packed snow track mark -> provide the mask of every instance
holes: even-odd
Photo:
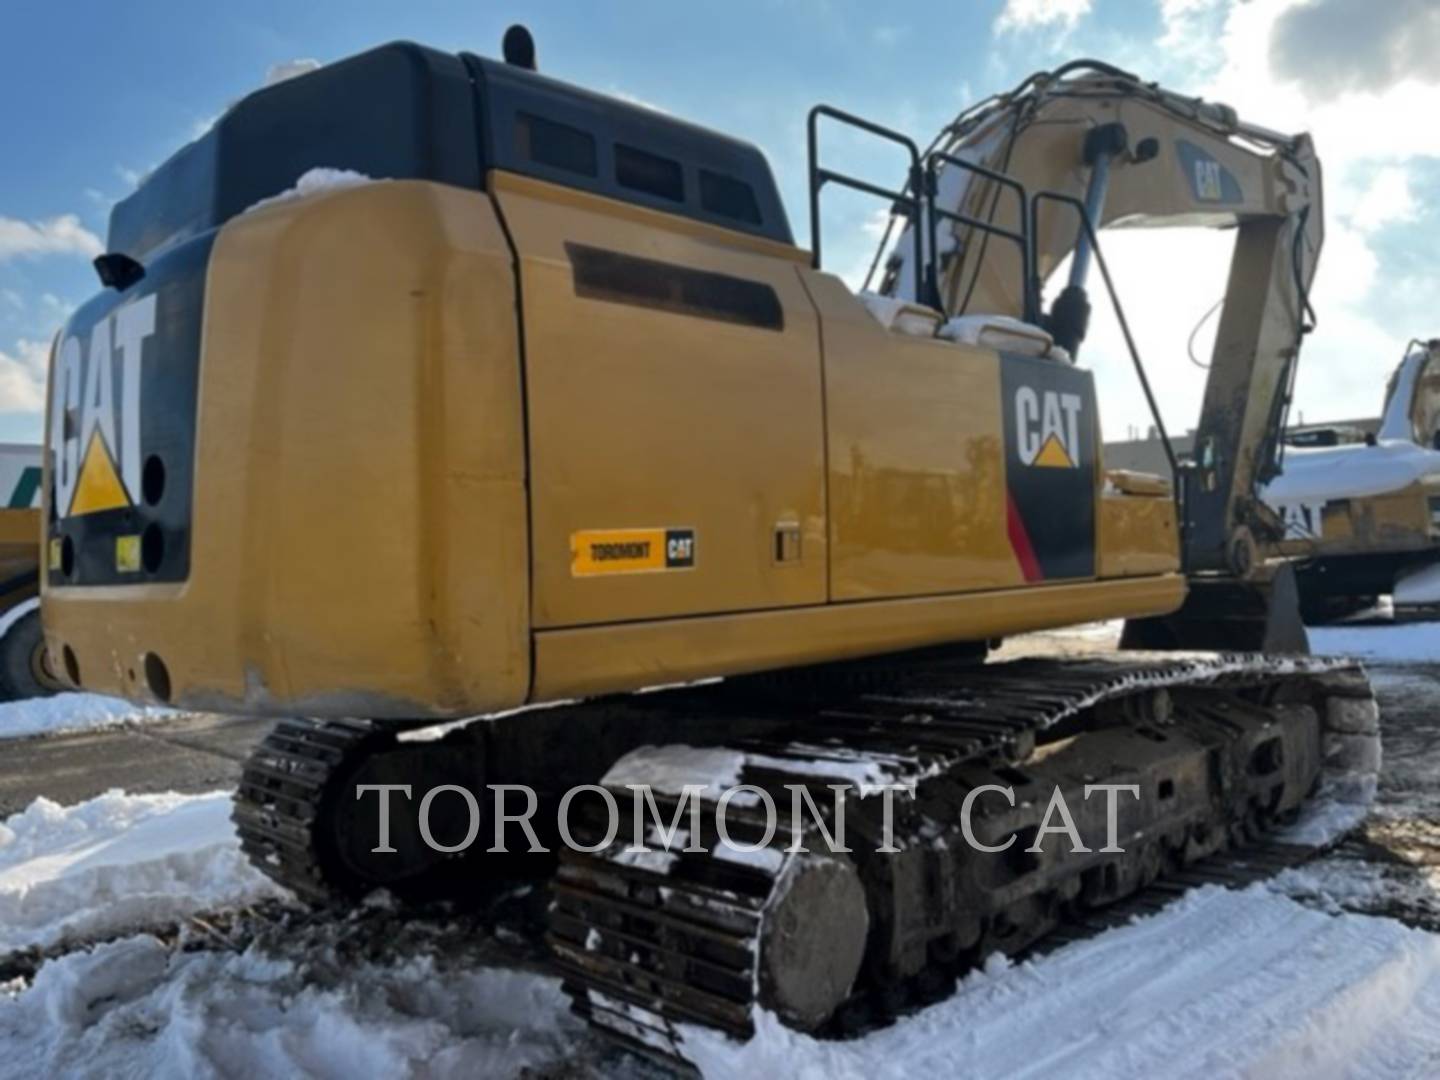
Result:
[[[757,1037],[743,1048],[708,1030],[687,1030],[686,1049],[706,1075],[798,1075],[872,1080],[921,1076],[1110,1078],[1248,1076],[1426,1077],[1440,1070],[1440,937],[1387,920],[1353,915],[1329,916],[1304,907],[1260,884],[1238,892],[1210,886],[1187,895],[1158,915],[1012,967],[998,960],[963,980],[953,998],[855,1042],[822,1043],[795,1033],[768,1016],[757,1022]]]

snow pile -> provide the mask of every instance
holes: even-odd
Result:
[[[1339,853],[1283,872],[1267,883],[1272,889],[1304,902],[1309,906],[1334,913],[1345,911],[1384,914],[1406,913],[1407,920],[1428,919],[1427,925],[1440,925],[1440,867],[1396,861],[1369,861],[1343,849]]]
[[[643,746],[622,756],[607,772],[601,781],[602,786],[616,789],[628,786],[648,787],[660,793],[679,796],[689,784],[701,787],[700,798],[717,801],[726,789],[738,784],[747,757],[740,751],[727,748],[696,748],[681,744],[663,746]]]
[[[937,335],[943,339],[1001,351],[1014,352],[1025,356],[1042,357],[1051,356],[1055,347],[1052,336],[1046,331],[1014,317],[1003,315],[976,314],[952,317],[943,324]],[[1069,354],[1060,349],[1059,356],[1069,363]]]
[[[1412,441],[1380,441],[1376,446],[1354,445],[1310,449],[1292,448],[1286,449],[1282,474],[1261,489],[1262,498],[1272,506],[1374,496],[1399,490],[1431,475],[1440,474],[1440,452],[1420,447]]]
[[[0,825],[0,951],[53,944],[77,937],[116,933],[159,923],[211,908],[238,905],[281,894],[280,890],[251,866],[241,852],[230,819],[229,793],[136,795],[113,791],[68,808],[42,797]]]
[[[248,207],[246,213],[272,205],[325,192],[360,186],[377,182],[369,176],[352,170],[321,167],[309,169],[300,177],[294,186],[275,195],[262,199]]]
[[[1211,886],[1191,893],[1159,914],[1014,967],[998,961],[964,979],[954,997],[860,1040],[822,1043],[783,1027],[771,1015],[758,1018],[758,1036],[742,1048],[713,1032],[685,1029],[685,1045],[708,1077],[781,1075],[833,1080],[856,1078],[1063,1076],[1070,1078],[1260,1076],[1431,1076],[1440,1057],[1440,937],[1389,920],[1355,915],[1327,916],[1258,884],[1240,893]]]
[[[30,987],[0,996],[0,1042],[5,1048],[6,1075],[337,1077],[398,1076],[454,1077],[513,1076],[525,1068],[540,1069],[563,1055],[579,1034],[579,1022],[569,1015],[558,981],[526,972],[488,969],[441,971],[430,957],[418,957],[387,965],[361,964],[341,970],[266,956],[257,951],[173,953],[149,936],[135,936],[66,956],[42,966]]]
[[[1124,620],[1117,619],[1098,622],[1079,624],[1047,632],[1055,635],[1091,639],[1109,643],[1114,647],[1118,647],[1118,641],[1123,630]]]
[[[1435,564],[1401,576],[1395,581],[1393,603],[1400,606],[1423,606],[1440,604],[1440,564]]]
[[[273,64],[268,68],[262,87],[267,88],[289,80],[319,70],[322,66],[318,60],[311,58],[300,58]]]
[[[912,301],[886,296],[868,291],[861,291],[858,295],[870,315],[886,329],[912,336],[933,337],[940,322],[940,315],[935,310]]]
[[[1299,818],[1293,824],[1279,829],[1273,837],[1277,842],[1315,847],[1322,847],[1333,843],[1360,825],[1369,814],[1375,793],[1375,780],[1370,775],[1353,801],[1342,801],[1337,798],[1319,797],[1302,808]]]
[[[1332,656],[1347,656],[1381,663],[1440,662],[1440,623],[1412,623],[1387,626],[1334,626],[1310,628],[1308,632],[1312,651],[1315,655]]]
[[[690,787],[701,800],[718,801],[727,791],[742,783],[745,769],[760,769],[799,778],[820,777],[853,787],[866,795],[887,786],[910,786],[936,773],[940,765],[902,754],[855,750],[841,745],[822,746],[793,741],[783,747],[786,757],[728,748],[696,748],[681,744],[642,746],[624,755],[610,769],[600,783],[608,788],[648,787],[667,795],[681,796]],[[763,792],[746,790],[729,797],[736,807],[754,807],[764,800]]]
[[[117,698],[88,693],[63,693],[52,697],[30,699],[0,704],[0,739],[17,738],[72,731],[93,730],[131,724],[152,722],[173,717],[179,714],[169,709],[138,706]]]

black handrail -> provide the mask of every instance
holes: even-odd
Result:
[[[820,191],[829,181],[891,201],[893,207],[906,210],[912,225],[917,298],[940,310],[937,218],[943,218],[1016,242],[1020,247],[1024,322],[1041,325],[1041,286],[1036,248],[1041,204],[1051,202],[1072,207],[1078,215],[1098,267],[1172,471],[1183,561],[1187,527],[1180,465],[1096,235],[1096,230],[1083,201],[1068,194],[1046,190],[1030,195],[1022,183],[1003,173],[938,150],[926,154],[923,170],[917,145],[903,134],[826,105],[816,105],[807,118],[810,224],[813,268],[821,268]],[[911,159],[908,191],[897,192],[818,166],[818,120],[826,116],[905,147]],[[938,163],[968,170],[1016,193],[1020,208],[1020,229],[1014,231],[966,214],[937,207]]]
[[[941,151],[933,151],[927,157],[925,163],[929,252],[932,256],[926,269],[928,287],[931,295],[938,299],[940,261],[937,232],[937,218],[942,217],[1014,242],[1019,246],[1021,255],[1021,294],[1024,322],[1038,324],[1038,289],[1033,269],[1034,261],[1033,232],[1030,228],[1030,200],[1024,185],[1006,174]],[[1014,192],[1019,204],[1019,231],[1011,230],[960,212],[941,208],[936,203],[938,192],[938,162],[972,172]]]
[[[809,199],[812,266],[819,270],[821,263],[820,211],[820,188],[830,182],[891,201],[893,207],[905,207],[911,220],[914,248],[917,299],[934,300],[934,296],[927,298],[921,294],[928,280],[924,255],[923,223],[925,206],[923,179],[918,148],[912,140],[898,132],[826,105],[816,105],[807,117],[807,141],[809,160]],[[860,129],[904,147],[911,158],[908,189],[915,194],[893,191],[819,166],[818,121],[823,116]]]

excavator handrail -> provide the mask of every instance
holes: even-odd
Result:
[[[1166,428],[1149,380],[1099,243],[1097,232],[1083,201],[1066,193],[1044,190],[1030,196],[1028,230],[1032,239],[1038,232],[1040,206],[1047,201],[1074,207],[1088,240],[1143,391],[1155,422],[1157,431],[1172,471],[1173,492],[1177,507],[1177,521],[1181,542],[1180,547],[1183,571],[1187,547],[1185,540],[1187,525],[1184,510],[1184,486],[1179,462]],[[1033,286],[1038,296],[1040,284],[1037,276]]]
[[[900,132],[822,103],[813,107],[807,117],[807,134],[811,252],[812,266],[818,270],[821,264],[820,194],[824,185],[830,182],[891,201],[893,214],[898,206],[906,210],[915,226],[913,232],[915,266],[923,273],[925,258],[922,225],[926,203],[920,152],[914,141]],[[902,146],[907,150],[911,161],[907,189],[914,194],[893,191],[843,173],[821,168],[819,162],[818,122],[824,116]],[[922,277],[917,277],[917,292],[921,287]],[[934,301],[936,297],[917,299]]]
[[[1030,198],[1024,184],[1004,173],[942,151],[931,151],[926,155],[925,162],[927,238],[930,258],[924,269],[927,290],[933,298],[939,299],[939,263],[937,219],[942,217],[1018,243],[1021,255],[1022,298],[1024,321],[1038,325],[1038,292],[1035,286],[1033,232],[1030,226]],[[1020,231],[1012,230],[958,211],[951,211],[937,205],[938,183],[937,162],[957,167],[976,174],[1014,192],[1019,202]]]

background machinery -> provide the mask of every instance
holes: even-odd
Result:
[[[38,446],[25,444],[0,444],[0,557],[0,701],[54,694],[62,685],[51,670],[41,626],[39,594],[40,577],[42,449]]]
[[[985,261],[986,310],[954,320],[959,264],[912,236],[914,280],[943,290],[931,314],[900,294],[867,303],[819,266],[818,214],[812,254],[795,246],[769,167],[753,146],[536,74],[528,34],[511,32],[506,63],[392,44],[249,95],[115,207],[99,271],[106,288],[76,312],[55,342],[50,390],[45,631],[68,682],[143,700],[280,717],[247,766],[234,811],[244,847],[263,871],[315,902],[348,903],[379,885],[415,901],[546,874],[554,894],[548,935],[578,1009],[633,1045],[682,1055],[684,1021],[748,1036],[757,1004],[806,1030],[842,1030],[850,1017],[935,993],[978,955],[1023,949],[1060,921],[1291,818],[1317,786],[1362,798],[1378,767],[1375,706],[1362,671],[1343,662],[1247,655],[979,663],[988,640],[1107,617],[1164,617],[1186,598],[1175,504],[1164,482],[1105,473],[1092,377],[1054,342],[1074,337],[1060,314],[1040,328],[1035,273],[1074,244],[1080,200],[982,172],[1020,207],[1010,225],[976,224],[1015,249],[1007,294],[1000,262]],[[704,826],[700,843],[638,859],[603,831],[603,799],[573,800],[570,817],[590,851],[440,854],[421,842],[412,803],[392,817],[388,852],[358,788],[377,783],[536,791],[541,840],[552,840],[563,792],[588,782],[624,800],[643,778],[668,820],[691,782],[710,792],[739,781],[768,792],[849,786],[853,852],[740,809],[731,827],[755,849],[741,852]],[[1176,200],[1194,163],[1232,216],[1230,181],[1283,182],[1296,212],[1241,225],[1258,293],[1242,319],[1268,349],[1292,348],[1319,227],[1317,193],[1291,163],[1209,152],[1174,126],[1145,129],[1149,92],[1134,81],[1133,137],[1176,174]],[[827,185],[848,185],[899,203],[927,227],[957,206],[933,194],[972,165],[823,106],[810,115],[812,209]],[[1209,498],[1227,501],[1264,455],[1227,456],[1262,429],[1281,373],[1255,361],[1235,368],[1237,413],[1215,430]],[[894,191],[823,167],[818,138],[839,123],[896,143],[912,160],[909,189]],[[1043,836],[1046,791],[1081,805],[1082,852]],[[1104,807],[1081,790],[1105,779],[1137,786],[1118,816],[1120,852],[1106,843]],[[431,812],[431,835],[455,848],[476,823],[455,795]],[[1019,792],[978,804],[978,829],[998,853],[963,843],[958,808],[985,784]],[[1080,119],[1044,152],[1083,177],[1091,125]],[[885,814],[874,784],[895,784],[894,846],[878,850]],[[1215,529],[1190,545],[1221,567],[1233,540]],[[1089,67],[1056,85],[1114,87],[1119,77]],[[419,740],[406,729],[506,710]],[[1116,196],[1146,182],[1111,162]]]
[[[1283,471],[1260,490],[1264,500],[1282,515],[1287,529],[1279,550],[1297,560],[1297,578],[1307,623],[1342,617],[1373,609],[1381,596],[1391,596],[1396,618],[1427,617],[1440,607],[1440,425],[1440,342],[1414,342],[1388,381],[1379,429],[1372,437],[1331,446],[1286,447]]]

